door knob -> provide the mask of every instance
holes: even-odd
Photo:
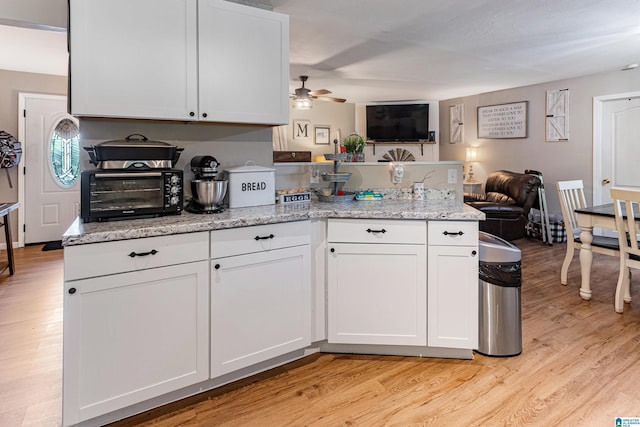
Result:
[[[611,183],[610,179],[605,178],[605,179],[602,180],[602,185],[606,185]]]

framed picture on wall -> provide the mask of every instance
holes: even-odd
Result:
[[[330,126],[324,125],[318,125],[314,127],[314,143],[321,145],[330,145]]]
[[[477,134],[478,138],[496,139],[511,138],[527,138],[527,113],[528,101],[517,102],[497,105],[483,106],[477,108],[478,117],[477,120],[478,130]]]

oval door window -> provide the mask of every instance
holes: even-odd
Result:
[[[79,130],[77,126],[72,120],[65,118],[60,121],[56,126],[53,132],[50,143],[50,164],[53,175],[58,184],[66,188],[74,185],[78,178],[80,173],[80,158],[79,135]]]

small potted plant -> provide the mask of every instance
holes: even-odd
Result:
[[[345,150],[348,153],[353,154],[353,161],[364,161],[364,155],[363,151],[365,146],[365,141],[363,137],[355,133],[353,133],[344,138],[344,142]]]

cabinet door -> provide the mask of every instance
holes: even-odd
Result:
[[[328,268],[328,342],[333,343],[395,345],[426,345],[426,286],[426,245],[342,244],[329,243]]]
[[[310,249],[308,245],[217,259],[212,259],[211,290],[211,376],[216,377],[307,346],[311,343]]]
[[[199,262],[75,281],[65,283],[64,308],[64,328],[63,413],[65,425],[72,424],[104,414],[204,380],[209,379],[208,360],[208,312],[208,261]]]
[[[289,76],[289,29],[288,16],[257,8],[220,0],[200,0],[198,13],[199,29],[199,104],[201,120],[224,122],[275,124],[287,124],[289,112],[288,86]]]
[[[197,119],[197,0],[108,0],[70,0],[70,87],[71,113],[80,116],[123,117],[165,119]]]
[[[478,264],[477,247],[471,246],[429,246],[428,265],[428,345],[432,347],[440,347],[470,349],[477,349],[478,333]]]

